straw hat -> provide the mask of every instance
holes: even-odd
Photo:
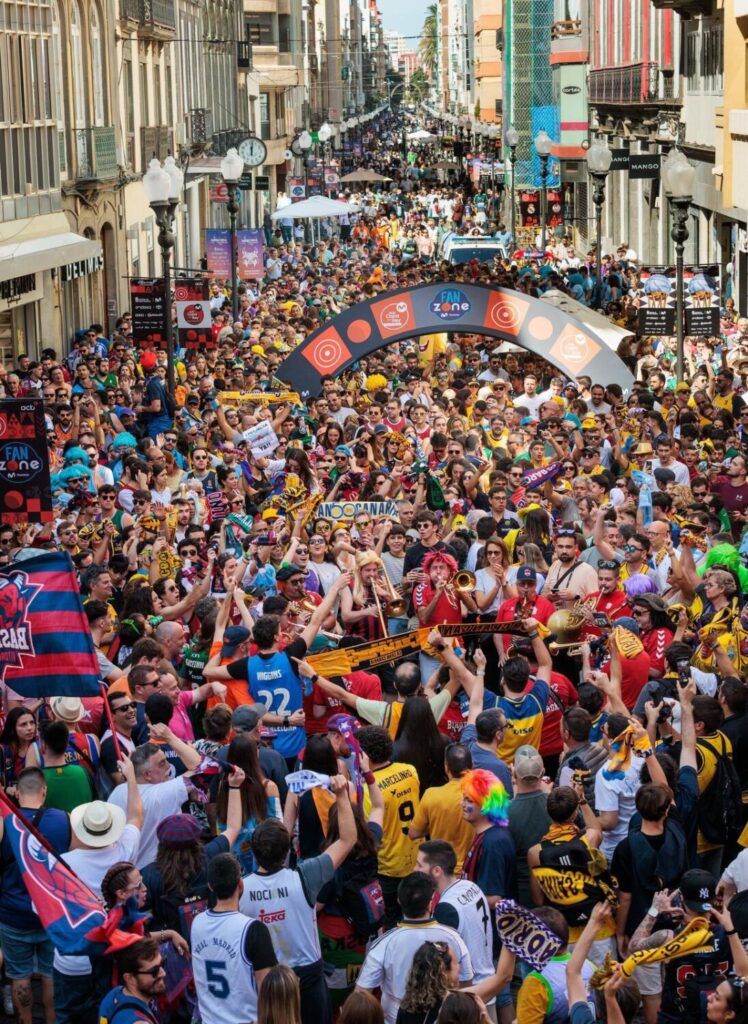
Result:
[[[90,847],[102,848],[112,845],[122,836],[126,823],[126,816],[125,811],[116,805],[98,800],[75,807],[70,814],[71,827],[74,833],[81,842]]]
[[[50,703],[50,707],[54,717],[68,724],[73,724],[78,722],[84,717],[85,713],[81,700],[76,697],[55,696]]]

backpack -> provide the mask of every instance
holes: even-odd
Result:
[[[142,1001],[131,998],[125,997],[116,1006],[110,1017],[100,1017],[101,1024],[112,1024],[121,1012],[125,1010],[136,1010],[140,1014],[148,1014],[147,1018],[138,1017],[138,1020],[149,1019],[153,1024],[157,1024],[158,1018],[152,1015],[150,1011],[144,1007]]]
[[[741,830],[743,817],[742,788],[737,772],[731,758],[715,749],[712,745],[702,738],[698,743],[715,756],[716,764],[714,775],[709,784],[699,797],[697,808],[698,827],[706,842],[722,845],[737,837]]]
[[[375,876],[372,880],[372,872],[363,867],[346,874],[344,878],[340,872],[336,873],[334,903],[352,927],[359,941],[364,942],[376,934],[384,917],[384,899],[380,880]]]
[[[159,898],[160,902],[160,915],[166,928],[176,930],[186,941],[190,942],[191,927],[196,916],[214,905],[215,900],[207,884],[191,887],[191,894],[187,896],[182,896],[175,893],[161,893]]]

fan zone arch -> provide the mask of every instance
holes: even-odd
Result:
[[[348,308],[308,336],[281,364],[277,375],[304,398],[320,395],[323,376],[341,374],[361,358],[391,343],[432,333],[450,331],[480,334],[511,342],[545,359],[567,377],[574,379],[583,374],[602,384],[618,383],[627,395],[634,381],[631,372],[608,344],[586,325],[551,305],[513,290],[482,285],[440,282],[386,293]]]

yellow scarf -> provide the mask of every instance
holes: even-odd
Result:
[[[706,951],[709,943],[714,940],[707,918],[697,917],[692,920],[668,942],[656,948],[637,951],[628,956],[622,963],[618,964],[607,956],[603,964],[592,976],[590,984],[593,989],[601,990],[617,967],[626,978],[630,978],[637,966],[670,961],[691,953],[700,953]]]

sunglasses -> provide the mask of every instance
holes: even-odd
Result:
[[[557,531],[556,537],[572,537],[576,536],[576,530],[569,528],[562,528]]]
[[[137,705],[136,702],[132,701],[118,706],[112,709],[115,713],[121,711],[125,711],[133,709],[136,709]]]
[[[598,569],[611,570],[615,570],[619,568],[619,563],[613,560],[599,559],[597,563]]]
[[[145,499],[140,498],[137,498],[133,499],[133,505],[143,505],[147,504],[147,500]]]
[[[162,973],[165,973],[164,960],[160,959],[158,964],[149,969],[135,971],[134,974],[149,976],[155,979]]]
[[[188,550],[183,548],[182,556],[187,557],[197,557],[198,554],[197,549],[192,549]]]
[[[623,546],[623,550],[628,553],[635,552],[643,553],[644,549],[635,545],[628,544]]]

